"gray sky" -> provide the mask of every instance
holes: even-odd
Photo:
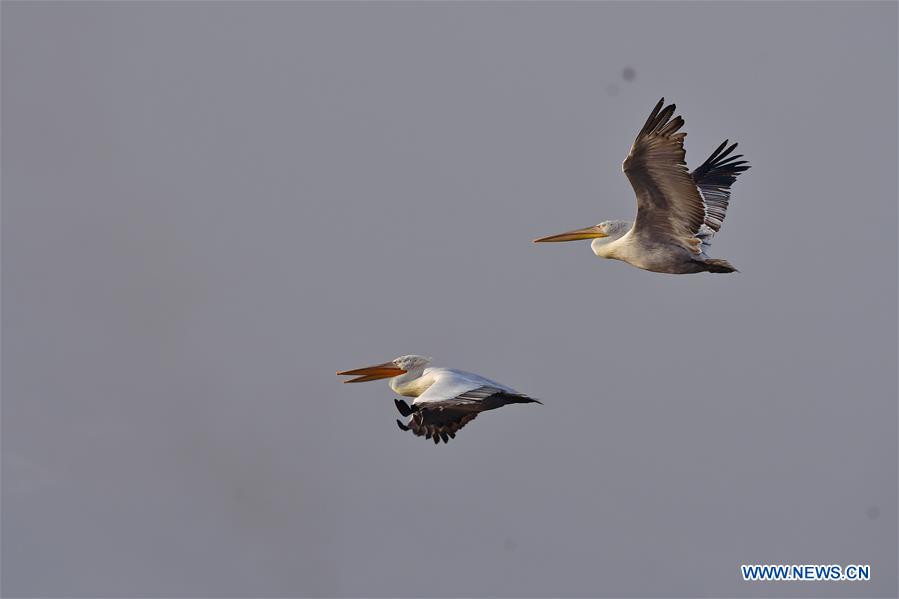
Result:
[[[2,593],[7,596],[895,596],[897,592],[897,5],[893,3],[123,3],[2,3],[3,220]],[[686,118],[688,162],[696,166],[725,138],[737,140],[754,167],[737,182],[727,221],[712,250],[741,269],[739,276],[663,276],[596,259],[586,243],[535,246],[531,238],[634,214],[633,195],[619,165],[648,112],[663,94]],[[546,401],[486,414],[440,448],[397,430],[391,392],[384,383],[344,386],[333,373],[407,354],[431,354],[439,364],[477,371]],[[740,563],[871,563],[871,583],[765,584],[741,582]]]

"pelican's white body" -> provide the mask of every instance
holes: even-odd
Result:
[[[632,223],[619,221],[623,229],[613,232],[611,236],[594,239],[591,243],[591,248],[594,254],[601,258],[619,260],[645,270],[666,273],[672,272],[672,255],[681,255],[684,260],[695,258],[703,259],[707,258],[704,252],[699,255],[691,255],[681,247],[668,244],[655,244],[650,241],[638,239],[632,227]]]
[[[469,391],[486,387],[513,394],[519,394],[514,389],[476,374],[454,369],[438,367],[426,367],[413,369],[399,376],[390,379],[389,384],[390,388],[399,395],[407,397],[414,397],[413,406],[450,400]]]

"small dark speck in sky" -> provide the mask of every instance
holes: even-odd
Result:
[[[508,552],[514,552],[518,546],[518,542],[514,539],[510,537],[507,537],[504,542],[504,550]]]
[[[877,505],[873,505],[866,508],[865,513],[868,518],[873,520],[879,518],[880,514],[880,509]]]
[[[629,81],[629,82],[634,80],[636,76],[636,72],[633,68],[628,66],[622,70],[622,77],[625,81]]]

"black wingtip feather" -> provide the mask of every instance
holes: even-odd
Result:
[[[411,427],[409,427],[404,424],[398,419],[397,418],[396,422],[399,428],[403,431],[409,431]]]
[[[646,135],[655,133],[665,135],[670,135],[674,133],[682,127],[684,123],[683,119],[679,116],[671,120],[676,110],[676,105],[674,103],[664,106],[664,96],[656,105],[650,114],[640,132],[640,135]]]
[[[651,112],[644,124],[640,132],[647,132],[652,130],[652,126],[656,121],[658,115],[664,105],[664,97],[659,100],[659,101]]]
[[[405,401],[395,398],[394,400],[396,407],[403,417],[407,417],[411,415],[413,411]]]
[[[675,104],[670,104],[660,113],[656,120],[655,127],[654,125],[653,130],[659,129],[660,127],[670,119],[676,109]]]
[[[665,136],[669,136],[673,134],[679,130],[684,124],[684,120],[681,116],[677,116],[669,121],[666,125],[659,130],[659,134]]]
[[[744,160],[742,154],[731,155],[733,151],[738,147],[738,143],[729,144],[729,140],[725,140],[702,164],[691,173],[692,178],[699,189],[706,205],[706,213],[705,224],[715,232],[719,231],[724,220],[730,199],[730,189],[740,174],[750,168],[748,161]],[[727,272],[721,269],[712,272]]]
[[[735,177],[749,168],[748,161],[742,160],[743,154],[730,155],[739,146],[736,142],[728,146],[729,140],[725,140],[693,173],[693,177],[697,184],[713,184],[721,186],[728,186],[734,182]]]

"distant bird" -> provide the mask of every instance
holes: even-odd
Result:
[[[683,144],[686,133],[677,133],[684,124],[682,116],[671,118],[676,108],[674,104],[664,107],[664,97],[655,107],[638,135],[622,167],[634,190],[637,200],[636,221],[606,221],[594,226],[533,240],[537,242],[557,242],[590,239],[593,252],[599,257],[620,260],[639,268],[659,273],[682,274],[703,272],[728,273],[737,271],[727,260],[710,258],[706,252],[724,220],[730,197],[730,188],[739,174],[751,168],[741,155],[730,156],[737,144],[722,143],[703,164],[691,173],[687,169]]]
[[[401,396],[417,398],[409,405],[404,400],[394,399],[396,407],[403,416],[410,417],[406,423],[396,420],[400,429],[433,440],[436,445],[442,440],[446,443],[463,427],[480,413],[514,403],[543,403],[511,388],[475,374],[453,369],[429,367],[432,358],[415,355],[405,355],[383,364],[357,369],[337,372],[338,375],[357,376],[344,383],[355,383],[390,378],[389,385],[392,390]]]

